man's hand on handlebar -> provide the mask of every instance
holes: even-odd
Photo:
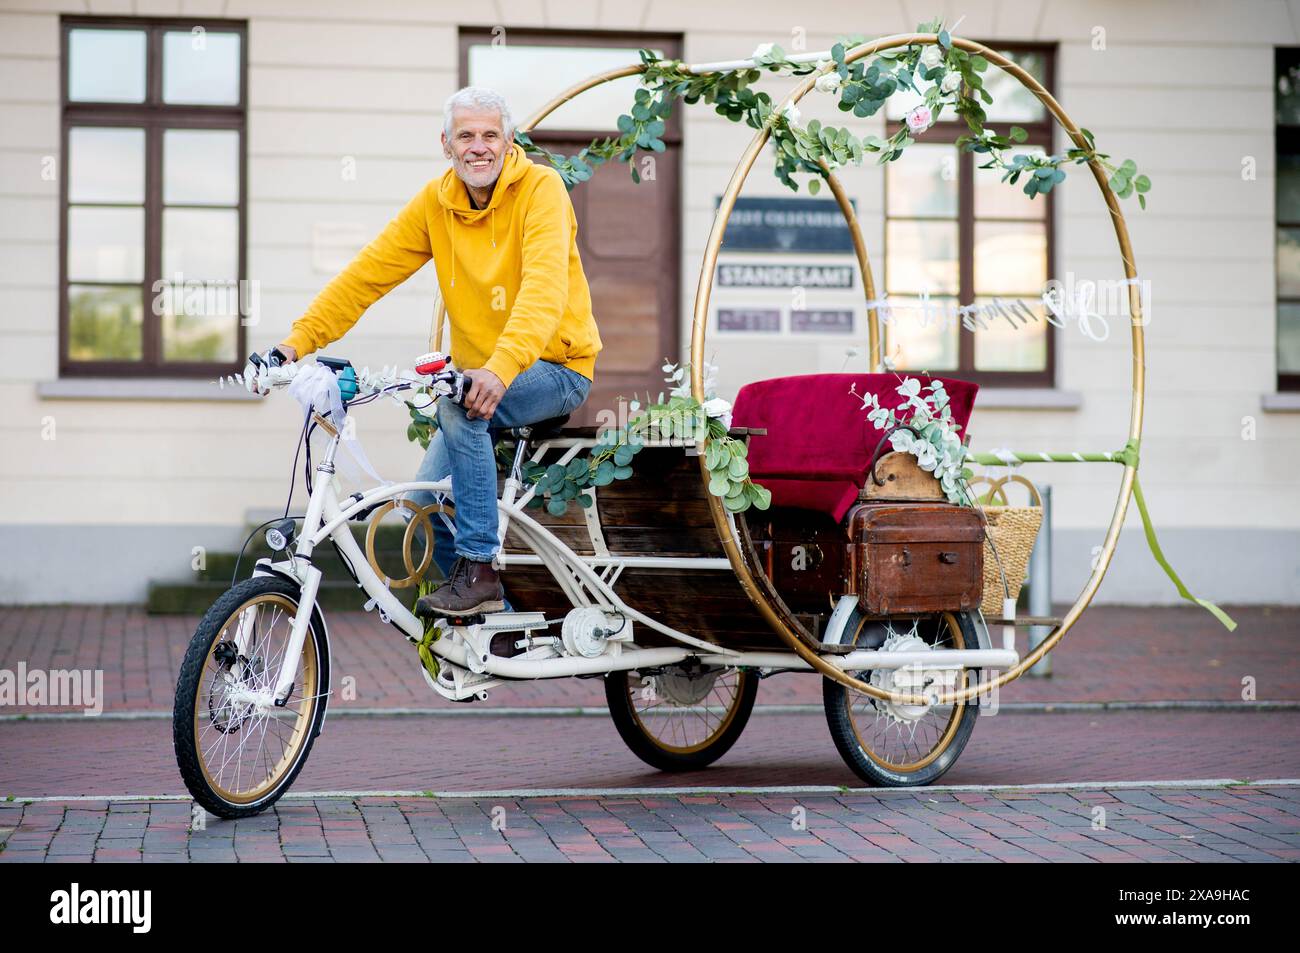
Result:
[[[268,379],[270,369],[292,362],[297,358],[296,350],[286,345],[278,345],[264,352],[251,354],[243,371],[243,377],[246,389],[261,396],[268,394],[270,389]]]
[[[504,383],[491,371],[484,368],[463,371],[464,376],[472,385],[463,403],[470,419],[480,418],[491,419],[506,390]]]

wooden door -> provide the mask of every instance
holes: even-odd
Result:
[[[599,410],[618,412],[618,398],[629,400],[638,394],[644,405],[646,391],[656,395],[665,388],[661,367],[665,357],[678,362],[679,295],[678,204],[680,172],[680,144],[671,144],[664,153],[654,155],[653,178],[634,183],[626,165],[614,162],[599,168],[591,179],[575,187],[570,194],[578,221],[578,249],[592,295],[593,311],[604,347],[597,360],[594,386],[588,399],[571,420],[571,426],[595,426]],[[546,140],[545,147],[553,151],[573,155],[589,141]]]
[[[680,362],[680,170],[682,141],[679,104],[665,126],[665,153],[639,153],[635,158],[643,181],[634,184],[627,165],[615,162],[599,168],[593,178],[570,191],[578,223],[579,251],[592,294],[594,314],[604,346],[596,364],[594,385],[586,403],[570,418],[573,426],[595,426],[600,410],[619,412],[618,399],[659,393],[665,386],[661,369],[665,357]],[[507,30],[466,27],[459,32],[460,82],[486,85],[505,94],[517,119],[522,120],[574,83],[601,70],[636,62],[638,48],[653,49],[666,58],[682,57],[681,35],[614,31],[558,31],[518,28]],[[621,88],[601,87],[563,107],[531,134],[535,143],[553,152],[572,156],[597,138],[616,137],[618,112],[631,112],[633,94],[624,78]]]

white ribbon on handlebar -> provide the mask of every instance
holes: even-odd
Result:
[[[317,362],[299,370],[288,386],[288,393],[294,397],[307,415],[314,411],[332,420],[340,436],[340,443],[356,463],[372,478],[380,484],[387,485],[392,482],[383,479],[374,469],[360,444],[346,432],[346,412],[343,404],[337,375],[329,368]]]

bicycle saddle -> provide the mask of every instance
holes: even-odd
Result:
[[[540,440],[557,436],[570,417],[569,413],[524,426],[501,429],[492,429],[497,436],[507,436],[517,440],[523,437],[522,431],[529,430],[528,436],[529,440]]]

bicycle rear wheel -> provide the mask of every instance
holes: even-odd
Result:
[[[224,593],[205,614],[191,640],[178,678],[173,715],[173,739],[180,773],[194,800],[215,816],[231,819],[259,814],[282,796],[300,771],[324,720],[329,672],[327,640],[319,616],[315,614],[301,653],[295,660],[285,657],[299,596],[298,587],[287,580],[268,576],[245,580]],[[293,686],[283,708],[256,703],[254,694],[270,691],[286,664],[294,667]]]

